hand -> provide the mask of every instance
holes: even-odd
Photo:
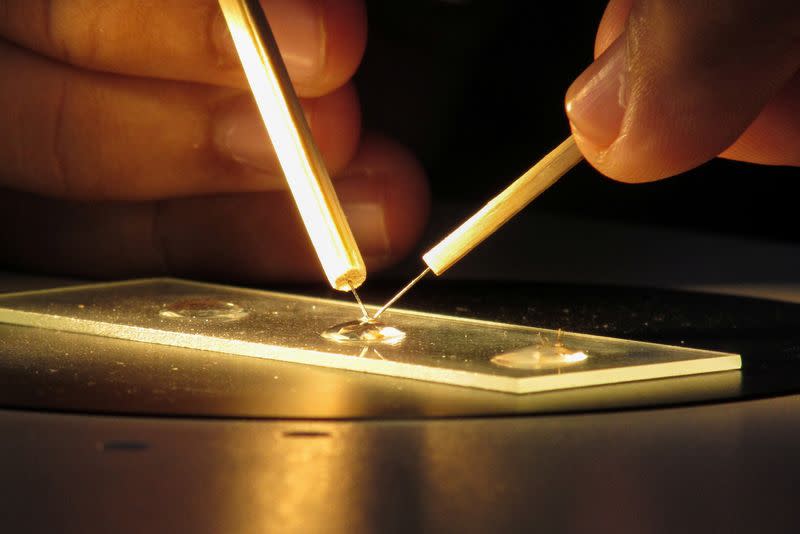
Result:
[[[769,165],[800,165],[800,3],[796,0],[610,0],[596,38],[596,61],[571,86],[566,97],[567,111],[577,143],[588,160],[605,175],[628,182],[644,182],[678,174],[718,156]]]
[[[246,83],[216,0],[0,0],[0,200],[0,257],[6,266],[79,275],[118,277],[160,273],[231,278],[259,282],[274,279],[322,279],[322,272],[294,207]],[[312,129],[370,269],[384,267],[406,252],[420,233],[427,209],[427,189],[423,171],[407,151],[389,140],[368,136],[360,143],[360,108],[350,79],[361,60],[366,40],[366,16],[361,0],[262,0]]]

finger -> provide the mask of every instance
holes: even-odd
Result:
[[[199,82],[245,88],[246,84],[227,28],[216,0],[116,0],[112,2],[93,0],[0,0],[0,36],[51,57],[90,69],[139,76]],[[330,92],[350,79],[362,56],[366,40],[366,19],[362,0],[261,0],[292,78],[302,96],[316,96]]]
[[[800,71],[766,106],[734,144],[723,152],[721,156],[729,159],[762,164],[800,166]]]
[[[800,68],[800,4],[787,0],[766,4],[753,0],[699,2],[679,1],[640,0],[635,3],[622,36],[573,84],[567,95],[567,110],[576,140],[587,159],[603,173],[623,181],[648,181],[680,173],[713,158],[733,143]]]
[[[800,165],[800,72],[773,98],[767,104],[739,138],[719,156],[746,162],[774,165]],[[600,56],[624,31],[634,0],[610,0],[599,26],[596,38],[595,57]]]
[[[286,186],[260,117],[249,94],[236,90],[157,80],[139,79],[86,71],[50,61],[0,41],[0,101],[15,104],[0,106],[0,170],[0,186],[42,194],[82,199],[144,199],[224,192],[282,189]],[[354,155],[360,130],[360,113],[354,89],[349,84],[322,98],[302,101],[314,135],[327,164],[334,171],[341,169]]]
[[[610,0],[600,22],[596,36],[594,54],[595,59],[599,57],[624,31],[627,20],[629,16],[635,0]]]
[[[90,203],[58,201],[28,194],[5,191],[0,196],[0,237],[5,265],[18,268],[106,278],[166,273],[187,276],[213,277],[260,283],[272,280],[323,280],[323,275],[291,198],[284,192],[230,195],[138,203]],[[336,187],[370,271],[383,268],[407,253],[420,234],[427,216],[428,195],[424,172],[408,151],[389,141],[367,138],[352,165],[336,183]]]

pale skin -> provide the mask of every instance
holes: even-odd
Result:
[[[291,203],[214,0],[0,0],[0,255],[0,262],[8,268],[83,276],[122,277],[165,273],[252,282],[321,279],[321,271]],[[567,91],[567,115],[580,148],[591,165],[612,178],[630,182],[656,180],[677,174],[718,156],[763,164],[800,165],[800,3],[795,0],[611,0],[597,32],[596,61]],[[366,45],[367,22],[362,0],[262,0],[291,75],[371,272],[405,255],[418,239],[428,212],[428,191],[424,172],[412,154],[395,142],[361,130],[359,103],[351,82]]]

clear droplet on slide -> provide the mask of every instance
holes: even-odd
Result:
[[[234,303],[208,298],[199,297],[197,298],[189,298],[174,302],[166,306],[160,310],[159,315],[164,318],[202,321],[227,322],[242,319],[248,316],[249,312],[245,310],[240,306]]]
[[[403,341],[406,336],[405,332],[376,320],[355,320],[335,325],[322,332],[321,336],[326,339],[341,343],[374,344],[396,345]]]
[[[584,352],[571,349],[559,343],[551,344],[543,343],[495,356],[490,360],[494,364],[505,368],[531,370],[564,367],[564,366],[582,363],[588,359],[588,355]]]

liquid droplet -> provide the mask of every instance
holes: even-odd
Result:
[[[401,343],[406,336],[405,332],[376,320],[356,320],[335,325],[322,332],[321,336],[326,339],[340,343],[377,344],[395,345]]]
[[[159,315],[164,318],[175,319],[209,321],[224,322],[235,321],[246,317],[250,314],[240,306],[234,303],[208,298],[188,298],[169,304],[159,311]]]
[[[503,367],[514,369],[523,369],[532,370],[553,368],[582,363],[588,359],[588,355],[581,351],[576,351],[557,342],[556,344],[538,344],[515,351],[494,356],[491,360],[493,364]]]

